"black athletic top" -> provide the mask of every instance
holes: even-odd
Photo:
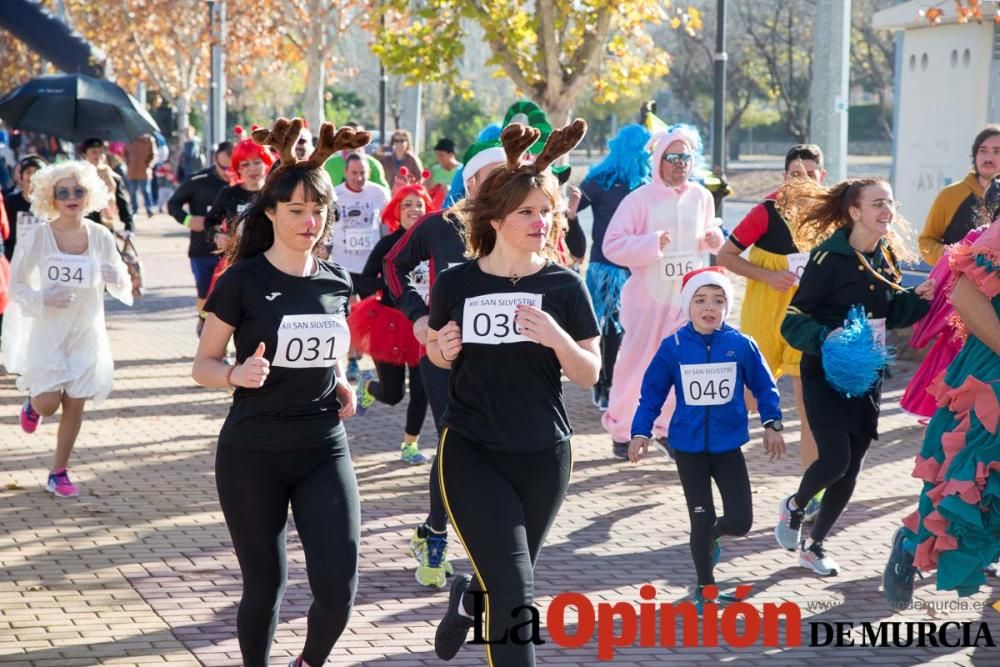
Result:
[[[179,186],[168,202],[167,207],[170,215],[183,224],[188,214],[195,216],[207,216],[221,191],[227,187],[227,182],[220,178],[215,166],[197,172]],[[190,231],[190,238],[188,256],[209,256],[215,254],[214,231],[210,232],[206,218],[205,231]]]
[[[521,278],[515,286],[509,278],[485,274],[475,260],[441,272],[432,288],[429,326],[438,331],[453,319],[463,328],[463,346],[450,371],[449,403],[443,419],[445,425],[491,449],[511,451],[539,451],[569,440],[572,432],[563,399],[560,362],[552,349],[519,336],[513,324],[514,303],[541,297],[541,306],[575,342],[597,337],[599,330],[590,297],[579,275],[550,261],[540,272]]]
[[[246,190],[239,185],[232,185],[220,190],[216,198],[206,216],[205,227],[205,234],[214,241],[214,234],[220,231],[225,231],[230,234],[235,234],[236,231],[233,224],[241,213],[253,203],[259,193]]]
[[[399,309],[413,321],[428,313],[429,309],[424,297],[413,283],[413,271],[427,261],[431,290],[439,274],[453,264],[466,262],[462,225],[445,211],[439,211],[428,215],[417,221],[395,245],[385,257],[384,268],[385,281]]]
[[[236,262],[220,277],[204,308],[235,328],[236,359],[240,364],[254,353],[261,341],[265,343],[265,356],[271,363],[270,372],[263,386],[257,389],[236,388],[232,406],[220,434],[219,445],[261,449],[300,448],[321,445],[335,438],[342,426],[338,414],[341,406],[334,392],[336,382],[335,365],[336,357],[346,353],[350,338],[345,321],[352,287],[348,273],[338,265],[319,259],[316,274],[306,277],[291,276],[276,268],[261,254]]]

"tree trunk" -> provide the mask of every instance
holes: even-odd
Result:
[[[570,114],[572,110],[573,101],[573,97],[567,94],[563,94],[551,99],[544,97],[538,100],[539,106],[544,110],[548,117],[550,123],[554,129],[561,128],[570,122]]]
[[[183,93],[173,101],[176,109],[177,119],[177,135],[181,137],[185,136],[185,131],[190,123],[189,117],[191,106],[191,93]]]
[[[325,26],[319,21],[313,21],[308,28],[309,34],[307,57],[307,74],[305,96],[303,107],[303,113],[309,127],[316,134],[324,118],[324,106],[323,101],[325,82],[326,52],[324,34]]]

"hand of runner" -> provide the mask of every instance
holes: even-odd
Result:
[[[75,301],[76,295],[72,289],[60,286],[56,286],[45,290],[43,294],[43,303],[47,306],[59,308],[65,308]]]
[[[780,460],[786,451],[785,444],[782,435],[778,432],[771,429],[765,428],[763,438],[765,452],[769,455],[770,461]]]
[[[249,389],[256,389],[263,385],[269,373],[270,362],[264,357],[265,345],[262,341],[258,346],[253,356],[247,359],[233,370],[230,379],[232,384]]]
[[[205,229],[205,216],[191,216],[189,220],[189,230],[196,232],[203,232]]]
[[[341,407],[338,413],[340,419],[345,420],[353,416],[356,412],[357,400],[356,394],[353,387],[347,382],[346,378],[338,377],[337,383],[335,387],[335,392]]]
[[[426,346],[428,338],[428,328],[429,316],[425,315],[418,318],[413,325],[413,334],[420,344]]]
[[[453,362],[458,356],[462,348],[462,332],[456,321],[450,321],[438,332],[437,341],[442,357],[449,362]]]
[[[567,207],[566,215],[571,218],[575,218],[577,213],[577,209],[581,199],[581,190],[575,186],[569,186],[569,192],[570,194]]]
[[[671,234],[667,231],[662,231],[659,240],[659,246],[660,250],[662,250],[671,243]]]
[[[936,279],[931,278],[918,285],[913,292],[918,296],[925,300],[930,301],[933,299],[936,285]]]
[[[639,436],[634,436],[630,442],[628,452],[628,460],[633,463],[637,463],[648,454],[649,439]]]
[[[225,250],[228,246],[229,240],[229,236],[222,232],[216,232],[214,235],[214,241],[216,246],[218,250]]]
[[[567,340],[568,335],[555,321],[548,313],[533,306],[525,304],[519,304],[516,308],[514,319],[519,332],[539,344],[554,349]]]
[[[716,228],[707,230],[703,238],[703,241],[706,247],[713,253],[719,250],[722,246],[725,240],[721,231]]]
[[[776,270],[770,272],[767,282],[772,288],[778,291],[783,292],[794,287],[798,279],[795,273],[788,271]]]

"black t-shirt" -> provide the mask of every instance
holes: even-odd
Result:
[[[573,434],[563,400],[560,362],[552,349],[526,339],[520,340],[513,326],[514,301],[541,297],[541,307],[576,341],[598,337],[599,330],[590,297],[579,275],[550,261],[540,272],[521,278],[515,286],[509,278],[483,273],[476,260],[440,272],[432,288],[429,326],[438,331],[453,319],[463,328],[463,346],[450,372],[449,403],[443,419],[447,426],[491,449],[514,451],[539,451],[565,441]],[[472,321],[463,321],[467,311]]]
[[[210,236],[223,230],[223,224],[227,233],[234,234],[236,230],[233,225],[240,214],[254,202],[259,192],[246,190],[241,185],[232,185],[220,190],[214,202],[206,215],[205,225],[206,235]]]
[[[340,266],[319,259],[316,273],[307,277],[293,276],[278,270],[261,254],[237,262],[222,275],[204,308],[235,328],[236,360],[241,363],[254,354],[260,342],[265,342],[265,356],[271,363],[270,372],[263,386],[257,389],[236,388],[230,411],[220,434],[219,445],[255,449],[289,449],[321,445],[335,438],[342,427],[338,414],[341,406],[335,394],[335,357],[345,354],[350,341],[346,326],[347,307],[352,288],[348,273]]]

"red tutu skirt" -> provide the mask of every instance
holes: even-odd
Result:
[[[423,354],[423,349],[413,334],[412,322],[398,309],[383,305],[376,295],[363,300],[353,308],[348,323],[352,339],[352,347],[361,352],[370,356],[377,362],[396,365],[417,366],[420,358]]]

